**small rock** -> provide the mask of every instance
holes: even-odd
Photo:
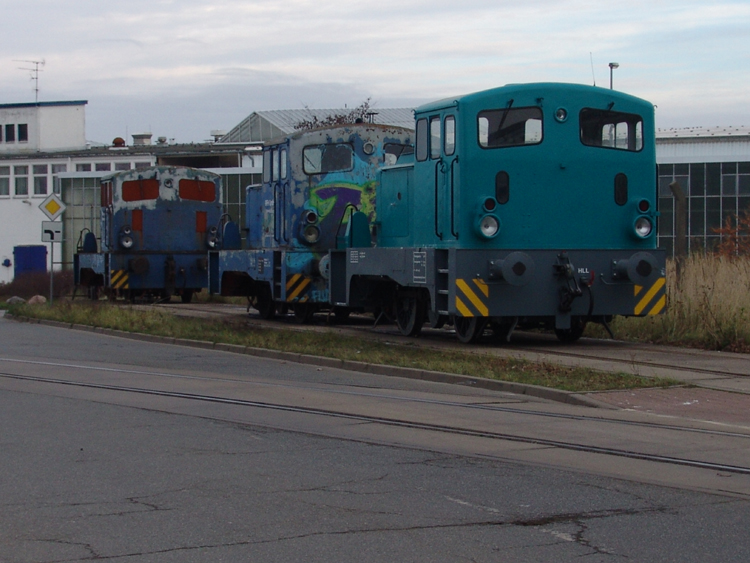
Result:
[[[13,296],[6,300],[6,303],[11,304],[19,304],[26,303],[26,300],[22,298],[17,296]]]
[[[43,304],[47,302],[47,300],[44,296],[40,295],[35,295],[28,300],[28,304],[32,305],[39,304]]]

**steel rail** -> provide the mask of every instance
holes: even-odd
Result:
[[[331,410],[286,405],[207,395],[85,382],[3,373],[0,377],[33,382],[106,390],[192,400],[198,401],[306,414],[345,419],[406,428],[530,444],[588,453],[593,453],[688,467],[746,475],[750,475],[750,468],[639,452],[627,450],[509,434],[461,428],[443,425],[415,422],[397,419],[354,414]]]
[[[391,400],[399,402],[428,404],[475,410],[479,410],[548,418],[651,428],[656,430],[660,430],[713,435],[732,438],[750,439],[750,427],[747,433],[690,427],[652,422],[607,418],[596,416],[539,411],[493,404],[469,403],[445,400],[408,397],[363,391],[355,391],[335,388],[324,390],[318,387],[287,383],[250,381],[231,377],[204,376],[120,368],[113,368],[56,362],[48,362],[37,360],[25,360],[0,357],[0,362],[6,362],[46,366],[56,368],[72,368],[76,369],[179,379],[241,383],[254,386],[299,389],[343,395]],[[0,372],[0,376],[11,377],[18,374]]]

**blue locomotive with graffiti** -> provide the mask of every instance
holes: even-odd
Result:
[[[451,321],[461,342],[476,342],[486,331],[507,339],[515,328],[543,328],[554,330],[561,341],[578,340],[588,322],[607,324],[613,315],[640,316],[660,314],[665,308],[665,253],[656,247],[657,195],[653,104],[614,90],[571,84],[542,83],[510,85],[424,105],[415,111],[415,152],[382,169],[376,196],[376,237],[372,244],[363,238],[345,248],[329,244],[330,301],[337,308],[377,308],[393,316],[403,334],[418,335],[426,321],[434,328]],[[285,237],[277,225],[273,235]]]
[[[75,286],[85,288],[90,298],[98,298],[102,292],[113,298],[120,296],[130,299],[157,300],[179,295],[183,302],[190,302],[194,293],[208,287],[208,251],[219,244],[219,227],[222,216],[222,198],[221,177],[211,172],[184,167],[156,166],[144,169],[124,171],[103,177],[100,184],[101,205],[100,241],[92,232],[82,232],[74,259]]]
[[[412,151],[412,130],[368,123],[356,123],[297,132],[277,141],[266,143],[263,149],[263,185],[249,186],[246,191],[246,246],[241,249],[238,225],[229,221],[222,228],[222,249],[210,253],[210,290],[221,295],[246,296],[263,318],[271,318],[279,311],[291,310],[299,321],[308,322],[317,311],[331,311],[339,318],[348,316],[350,307],[331,307],[329,295],[329,251],[338,247],[369,246],[374,242],[371,226],[376,222],[377,171],[384,165],[396,162],[399,156]]]

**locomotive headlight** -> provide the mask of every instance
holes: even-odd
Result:
[[[218,230],[216,226],[213,226],[208,229],[206,241],[208,246],[213,249],[217,247],[219,243],[218,234]]]
[[[130,249],[133,245],[134,242],[132,237],[129,235],[123,234],[120,238],[120,245],[125,249]]]
[[[305,220],[308,224],[312,224],[316,223],[318,218],[317,214],[313,211],[308,211],[305,215]]]
[[[132,231],[131,227],[128,225],[126,225],[122,227],[121,231],[122,235],[131,235]]]
[[[648,237],[651,233],[653,229],[652,223],[650,219],[646,217],[639,217],[636,221],[634,226],[635,232],[640,238],[644,238]]]
[[[305,242],[309,244],[313,244],[317,242],[320,236],[320,231],[318,227],[314,225],[306,225],[302,231],[302,236]]]
[[[500,227],[500,221],[496,216],[488,214],[480,217],[477,227],[478,233],[483,237],[489,239],[494,238],[498,234]]]

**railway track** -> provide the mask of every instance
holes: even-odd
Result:
[[[491,414],[501,424],[503,416],[519,416],[529,420],[528,426],[533,429],[537,425],[534,420],[550,421],[554,419],[577,425],[597,435],[612,434],[615,428],[631,427],[647,434],[661,433],[680,444],[689,434],[708,444],[715,440],[741,440],[745,445],[750,436],[749,432],[683,426],[659,422],[546,411],[493,404],[464,402],[436,399],[406,397],[383,390],[357,390],[305,385],[299,383],[246,381],[239,378],[191,375],[144,370],[115,369],[73,364],[0,358],[1,363],[53,370],[71,370],[100,378],[93,380],[65,377],[50,377],[20,373],[21,369],[0,371],[0,378],[39,384],[100,390],[132,395],[147,395],[246,408],[285,412],[436,433],[463,436],[501,442],[510,442],[578,452],[633,459],[673,466],[680,466],[738,475],[750,475],[750,466],[681,456],[665,455],[647,451],[592,443],[596,440],[562,440],[545,437],[543,432],[500,432],[477,427],[482,417],[472,418],[471,414],[456,416],[456,412]],[[325,397],[346,395],[364,402],[386,402],[400,405],[401,416],[376,416],[354,407],[350,410],[295,404],[293,397],[287,402],[242,398],[244,394],[258,395],[258,389],[264,387],[286,388],[287,392],[304,391]],[[463,420],[463,424],[437,424],[420,420],[419,409],[426,406],[449,409],[451,420]],[[194,387],[218,382],[229,383],[243,390],[233,395],[196,392]],[[112,384],[99,380],[106,373],[115,373],[120,377],[153,378],[153,385]],[[173,386],[176,380],[180,389],[168,389],[158,383],[168,379]]]

